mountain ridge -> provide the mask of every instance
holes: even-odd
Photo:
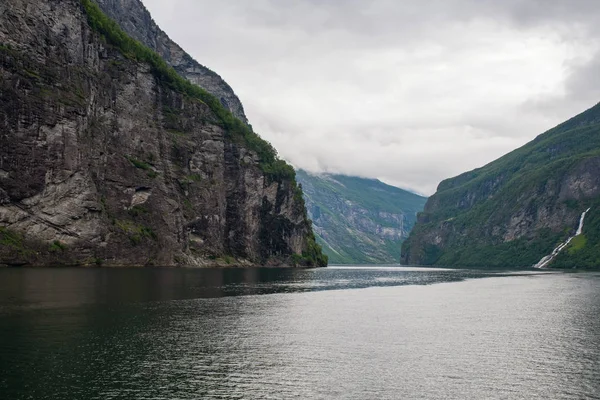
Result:
[[[436,193],[429,199],[411,235],[403,247],[403,263],[428,264],[458,266],[533,266],[575,231],[582,212],[591,206],[590,221],[594,221],[594,206],[600,193],[600,104],[589,109],[540,135],[525,145],[482,167],[441,182]],[[552,266],[567,266],[564,254],[553,262]],[[587,252],[583,250],[572,252],[574,260]],[[591,266],[591,261],[579,260],[581,266]],[[594,230],[595,224],[584,227],[584,232]]]
[[[231,87],[220,75],[198,62],[175,42],[158,26],[141,0],[93,0],[107,16],[113,20],[130,36],[156,52],[183,77],[204,89],[218,98],[223,106],[244,123],[248,123],[242,103]]]

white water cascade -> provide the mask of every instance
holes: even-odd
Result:
[[[555,248],[551,254],[544,257],[533,267],[536,268],[543,268],[550,264],[554,259],[563,249],[567,247],[570,242],[577,236],[578,236],[582,233],[584,221],[586,214],[590,211],[590,207],[582,213],[577,231],[573,236],[569,237],[566,241]]]

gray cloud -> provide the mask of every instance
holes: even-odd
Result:
[[[281,155],[297,167],[376,178],[429,195],[441,180],[482,165],[523,144],[545,130],[600,100],[600,89],[595,83],[600,64],[600,8],[595,0],[432,0],[410,1],[382,0],[363,1],[271,0],[213,2],[205,0],[143,0],[161,27],[194,57],[223,76],[237,92],[255,129],[278,149]]]

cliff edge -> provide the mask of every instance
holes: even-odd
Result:
[[[0,6],[0,263],[7,265],[161,265],[284,265],[325,266],[326,260],[315,241],[293,168],[278,158],[274,149],[224,107],[222,101],[182,78],[156,53],[129,37],[90,0],[6,0]]]
[[[248,123],[242,103],[229,85],[215,72],[197,62],[176,43],[170,39],[166,33],[155,23],[147,9],[140,0],[94,0],[105,14],[116,22],[124,32],[160,55],[166,63],[172,67],[183,77],[204,89],[219,99],[222,105],[236,117],[245,123]]]

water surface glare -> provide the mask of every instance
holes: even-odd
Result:
[[[497,272],[391,267],[335,267],[317,270],[261,269],[8,269],[0,270],[0,399],[495,399],[600,399],[600,273]]]

